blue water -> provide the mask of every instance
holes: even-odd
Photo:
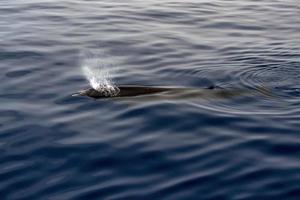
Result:
[[[224,1],[168,0],[164,1],[116,0],[77,0],[71,1],[49,0],[0,0],[0,80],[0,199],[51,199],[55,200],[78,199],[132,200],[137,199],[161,200],[212,199],[300,199],[300,2],[295,0],[264,0]],[[245,92],[237,95],[220,96],[205,94],[201,96],[186,98],[168,98],[158,94],[151,98],[138,98],[94,100],[87,98],[70,96],[71,94],[89,86],[81,70],[82,62],[88,55],[98,59],[100,66],[111,69],[111,78],[117,85],[124,84],[203,88],[214,85],[227,91],[238,89]]]

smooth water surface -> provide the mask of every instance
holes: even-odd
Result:
[[[299,199],[300,194],[300,3],[296,0],[249,0],[239,1],[153,0],[149,1],[135,0],[0,0],[0,79],[0,193],[1,199],[51,199],[55,200],[78,199],[129,199],[169,200],[194,199]],[[97,60],[99,67],[109,69],[111,78],[117,84],[128,84],[176,87],[203,88],[214,85],[227,91],[238,89],[244,91],[239,95],[212,95],[205,93],[187,98],[170,98],[160,95],[138,98],[94,100],[80,97],[72,97],[71,94],[89,86],[81,70],[84,60],[91,57]]]

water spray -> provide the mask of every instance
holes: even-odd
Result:
[[[81,67],[83,72],[91,87],[97,91],[101,92],[102,93],[106,96],[115,96],[119,93],[119,89],[113,82],[111,78],[111,73],[113,66],[110,59],[102,55],[103,56],[96,55],[92,53],[85,53],[83,56],[82,63]]]

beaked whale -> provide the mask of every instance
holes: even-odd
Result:
[[[120,86],[115,86],[112,88],[105,88],[99,89],[89,88],[78,92],[73,94],[72,96],[86,96],[95,99],[121,98],[135,97],[139,99],[147,100],[162,99],[183,99],[206,98],[219,98],[223,99],[241,96],[251,96],[259,94],[270,97],[274,96],[271,91],[264,87],[258,86],[253,90],[237,88],[235,89],[225,89],[221,87],[216,86],[212,86],[204,88],[197,88],[175,87],[166,87],[148,86],[126,85],[122,85]]]
[[[96,99],[106,98],[123,97],[132,97],[146,95],[151,95],[159,93],[168,92],[177,92],[186,90],[188,88],[183,88],[159,87],[142,86],[130,85],[123,85],[116,87],[112,90],[104,90],[106,89],[98,90],[91,88],[85,89],[73,94],[72,96],[85,96]],[[210,87],[204,89],[213,89],[216,87],[212,86]]]

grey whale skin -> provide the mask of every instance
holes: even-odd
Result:
[[[99,91],[93,88],[89,88],[78,92],[78,93],[73,94],[72,96],[85,96],[97,99],[102,98],[124,97],[132,97],[136,96],[147,95],[165,92],[170,91],[176,91],[185,89],[183,88],[176,88],[160,87],[140,86],[135,86],[126,85],[122,86],[117,87],[115,92],[103,91]],[[206,88],[209,89],[214,89],[212,88]]]

